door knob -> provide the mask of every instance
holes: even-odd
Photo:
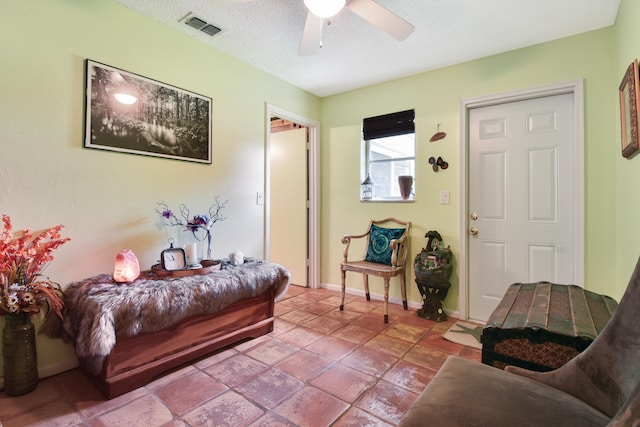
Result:
[[[476,227],[472,227],[470,230],[470,234],[475,236],[476,235],[478,234],[478,229]]]
[[[478,214],[476,212],[472,212],[470,215],[470,218],[475,221],[476,220],[478,219]]]

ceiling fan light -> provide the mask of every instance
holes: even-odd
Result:
[[[327,18],[331,17],[335,15],[345,6],[346,0],[304,0],[304,3],[311,13],[319,17],[323,18]]]

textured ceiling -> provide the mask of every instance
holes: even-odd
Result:
[[[323,29],[323,46],[314,56],[298,56],[297,52],[307,13],[303,0],[189,0],[114,0],[119,3],[240,59],[303,89],[322,97],[398,78],[609,26],[614,24],[620,0],[376,0],[382,5],[413,24],[416,30],[405,40],[400,42],[370,24],[347,9],[343,9]],[[224,30],[212,38],[184,24],[181,20],[191,12]]]

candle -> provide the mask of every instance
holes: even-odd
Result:
[[[187,264],[189,265],[193,265],[198,263],[197,254],[197,242],[194,242],[186,244],[185,250],[187,259]]]

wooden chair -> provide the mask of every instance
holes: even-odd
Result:
[[[382,220],[371,220],[366,232],[360,235],[345,235],[342,239],[342,243],[346,245],[344,251],[344,259],[341,265],[342,293],[342,302],[339,309],[344,311],[346,271],[350,271],[362,273],[366,298],[370,302],[370,296],[368,280],[368,274],[384,278],[384,322],[388,324],[388,292],[391,277],[399,276],[404,309],[408,310],[406,291],[406,274],[405,267],[407,256],[411,222],[401,221],[394,218],[387,218]],[[366,238],[366,252],[363,260],[348,261],[348,252],[352,239]],[[385,227],[381,227],[384,223]]]

